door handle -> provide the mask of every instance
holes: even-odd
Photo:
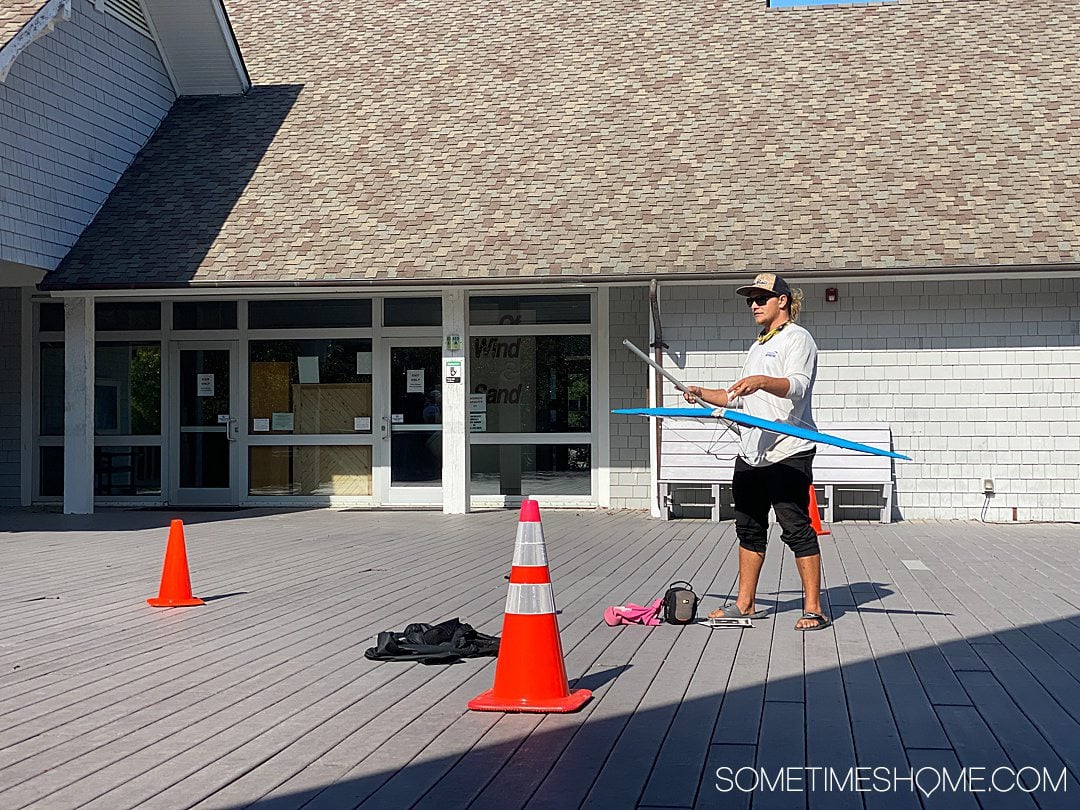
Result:
[[[227,422],[226,427],[226,432],[227,440],[231,442],[237,442],[239,433],[238,421],[236,418],[230,417]]]
[[[390,417],[386,415],[382,415],[382,424],[381,428],[383,440],[388,440],[389,436],[389,431]]]

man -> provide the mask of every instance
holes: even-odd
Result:
[[[737,601],[709,614],[711,618],[762,618],[767,612],[755,610],[756,588],[765,556],[770,506],[774,510],[782,530],[781,539],[793,550],[804,591],[804,611],[794,628],[801,631],[818,630],[831,624],[821,609],[820,594],[821,563],[817,538],[809,519],[809,494],[815,445],[807,440],[740,426],[739,450],[732,481],[739,552],[739,583]],[[817,366],[817,346],[808,331],[795,323],[802,300],[801,290],[794,294],[785,279],[771,273],[761,273],[748,285],[735,290],[745,298],[761,331],[750,348],[739,380],[726,390],[689,386],[685,398],[691,402],[703,401],[715,406],[734,408],[759,417],[815,429],[810,407]]]

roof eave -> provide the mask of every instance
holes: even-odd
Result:
[[[470,286],[469,287],[543,285],[641,284],[654,278],[666,283],[736,282],[745,279],[749,271],[739,270],[691,271],[621,273],[565,274],[545,276],[365,278],[357,279],[236,281],[232,280],[202,280],[145,284],[125,284],[117,282],[60,284],[50,285],[47,278],[39,287],[40,291],[60,294],[82,294],[96,292],[204,291],[299,290],[342,290],[372,288]],[[804,283],[846,281],[855,282],[907,280],[926,280],[991,279],[1056,276],[1080,277],[1080,263],[976,265],[968,266],[915,266],[905,267],[784,270],[785,279]]]
[[[48,0],[19,30],[12,39],[0,46],[0,82],[4,82],[16,58],[30,45],[38,39],[54,30],[57,21],[71,20],[71,0]]]

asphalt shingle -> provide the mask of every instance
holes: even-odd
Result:
[[[22,28],[44,5],[47,0],[4,0],[0,7],[0,48],[9,43]]]
[[[59,269],[45,283],[51,287],[133,286],[498,278],[604,278],[685,273],[1080,264],[1080,153],[1080,6],[1000,0],[924,1],[778,11],[757,0],[675,4],[658,0],[512,0],[299,4],[285,0],[233,0],[227,7],[256,88],[245,98],[181,100]]]

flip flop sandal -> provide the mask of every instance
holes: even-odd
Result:
[[[796,625],[794,629],[799,632],[807,632],[820,630],[826,628],[831,624],[831,620],[819,613],[809,612],[803,612],[801,619],[811,619],[817,622],[814,626],[800,628]]]
[[[742,613],[735,603],[730,603],[725,605],[718,611],[714,611],[709,614],[708,618],[740,619],[762,619],[768,617],[768,611],[763,608],[752,613]]]

